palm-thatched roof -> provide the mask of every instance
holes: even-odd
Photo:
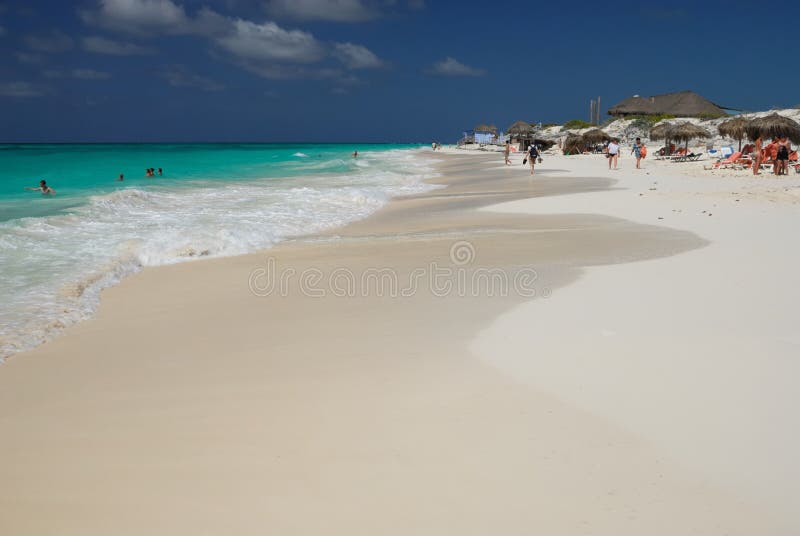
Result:
[[[570,134],[566,139],[564,143],[562,148],[565,155],[574,154],[581,154],[584,149],[586,145],[586,141],[584,140],[583,136],[575,134]]]
[[[650,139],[653,140],[665,139],[669,137],[669,130],[673,125],[669,123],[660,123],[650,129],[649,136]]]
[[[774,113],[767,116],[752,120],[746,128],[747,137],[754,141],[757,137],[767,138],[774,138],[787,137],[795,143],[800,144],[800,124],[790,118]]]
[[[716,104],[698,94],[691,91],[678,92],[647,97],[642,97],[637,95],[624,100],[609,109],[607,114],[616,116],[635,115],[672,115],[678,117],[721,117],[726,115],[725,109],[729,109]]]
[[[506,133],[514,135],[529,135],[533,133],[535,129],[528,122],[519,120],[514,123],[506,129]]]
[[[750,123],[752,121],[741,116],[738,116],[725,121],[718,126],[718,131],[720,135],[730,138],[740,140],[746,136],[746,128]]]
[[[600,143],[609,141],[613,138],[607,134],[607,133],[600,129],[593,129],[586,132],[582,135],[586,143],[593,144]]]
[[[497,127],[493,125],[481,124],[478,125],[473,128],[474,132],[489,132],[493,134],[497,134]]]
[[[551,140],[547,140],[538,138],[535,138],[532,142],[543,150],[547,150],[554,146],[556,142]]]
[[[711,137],[711,134],[705,129],[699,126],[689,122],[682,122],[672,125],[670,129],[669,127],[667,132],[670,139],[678,141],[686,141],[697,138],[706,138]]]

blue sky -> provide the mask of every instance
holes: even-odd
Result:
[[[588,117],[589,99],[601,95],[604,109],[633,94],[647,95],[691,89],[722,105],[748,110],[798,105],[800,74],[787,51],[792,30],[752,22],[753,2],[647,2],[606,4],[595,2],[492,2],[417,0],[135,0],[23,1],[0,0],[0,141],[368,141],[407,142],[452,141],[476,123],[491,122],[502,128],[516,120],[555,122]]]

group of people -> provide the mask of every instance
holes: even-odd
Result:
[[[40,180],[39,186],[35,187],[25,187],[25,190],[32,191],[38,191],[45,195],[55,195],[55,190],[47,185],[46,180]],[[163,172],[162,168],[147,168],[145,176],[148,177],[155,177],[157,172],[157,176],[163,176]],[[117,180],[120,181],[124,181],[124,174],[120,173]]]
[[[614,169],[618,169],[618,164],[621,147],[619,139],[613,138],[608,144],[605,149],[605,153],[608,160],[608,164],[609,170]],[[647,148],[639,136],[637,137],[632,147],[631,152],[635,159],[636,163],[636,169],[641,169],[641,160],[647,156]]]
[[[440,143],[436,141],[435,141],[431,143],[432,149],[434,152],[438,150],[441,151],[441,147],[442,148]]]
[[[535,167],[536,163],[540,163],[542,160],[541,153],[538,147],[535,143],[531,143],[526,152],[523,161],[523,165],[530,165],[530,174],[535,175]],[[506,141],[504,148],[504,159],[505,165],[511,165],[510,155],[511,151],[511,145],[510,141]]]
[[[768,160],[772,161],[774,175],[788,175],[790,155],[792,153],[791,144],[788,138],[784,137],[775,138],[768,146],[762,147],[763,141],[761,137],[756,139],[752,148],[752,157],[753,161],[752,166],[753,175],[758,175],[762,164]]]

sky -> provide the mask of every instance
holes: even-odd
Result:
[[[589,118],[589,100],[601,96],[604,117],[608,107],[629,96],[693,90],[719,104],[746,111],[799,105],[800,70],[792,68],[789,29],[747,22],[755,3],[734,1],[606,3],[577,1],[524,2],[405,0],[0,0],[0,142],[451,142],[478,123],[492,123],[503,129],[517,120],[550,123]]]

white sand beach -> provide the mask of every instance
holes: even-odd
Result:
[[[259,254],[150,268],[105,291],[96,317],[68,329],[62,337],[9,359],[0,369],[0,534],[326,534],[791,535],[800,533],[796,415],[800,341],[795,324],[800,293],[792,278],[800,265],[793,234],[800,217],[800,180],[789,178],[711,176],[695,165],[645,161],[642,171],[623,153],[620,171],[608,171],[603,156],[546,156],[532,179],[515,154],[513,166],[502,166],[502,155],[451,150],[438,153],[441,189],[394,200],[371,217],[330,233],[286,242]],[[507,293],[457,292],[459,268],[470,277],[480,268],[511,276],[534,273],[522,290],[516,278]],[[379,293],[356,276],[354,296],[343,286],[326,285],[333,273],[361,275],[386,268],[401,282],[416,281],[413,292]],[[261,278],[272,262],[288,279],[286,287],[270,293]],[[431,284],[432,263],[454,275],[449,290]]]

